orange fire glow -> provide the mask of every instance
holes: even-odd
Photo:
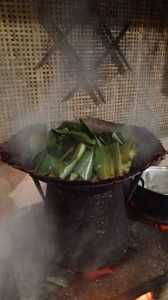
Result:
[[[153,226],[161,231],[165,231],[168,230],[168,224],[167,226],[165,225],[155,224],[154,222],[150,221],[147,222],[152,225],[153,225]],[[135,205],[133,201],[131,203],[132,207],[136,208],[135,207]]]
[[[168,230],[168,226],[158,225],[160,224],[155,224],[155,227],[161,231],[165,231]]]
[[[151,221],[149,221],[147,222],[155,227],[155,228],[161,230],[159,231],[164,231],[168,230],[168,226],[167,225],[163,225],[157,224]]]
[[[111,269],[106,268],[104,269],[99,270],[92,272],[86,272],[82,274],[82,278],[85,279],[89,280],[93,280],[100,276],[113,273],[113,270]]]
[[[154,300],[153,295],[151,292],[149,292],[145,294],[134,300]]]

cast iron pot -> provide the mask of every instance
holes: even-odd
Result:
[[[141,181],[138,185],[135,192],[133,196],[133,204],[136,211],[141,216],[145,219],[157,224],[162,225],[168,225],[168,167],[155,167],[153,166],[144,171]]]

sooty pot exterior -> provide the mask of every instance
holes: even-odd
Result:
[[[55,232],[54,236],[57,247],[57,252],[55,258],[55,263],[65,268],[78,272],[88,272],[93,271],[116,264],[123,256],[126,251],[128,243],[128,225],[122,183],[114,183],[105,188],[88,189],[85,187],[79,188],[74,186],[69,188],[52,183],[47,183],[46,201],[45,208],[48,216],[53,218],[55,226]]]

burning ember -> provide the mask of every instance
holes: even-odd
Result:
[[[135,299],[136,300],[154,300],[152,292],[149,292]]]
[[[168,230],[168,226],[158,225],[160,224],[154,224],[155,227],[161,231],[165,231]]]
[[[151,221],[149,221],[147,222],[155,227],[155,228],[161,230],[159,231],[164,231],[168,230],[168,226],[167,225],[163,225],[157,224]]]
[[[149,220],[147,222],[155,227],[155,228],[161,230],[159,231],[164,231],[168,230],[168,225],[161,225],[153,222]],[[135,204],[133,200],[131,203],[132,207],[136,208],[135,207]]]
[[[100,276],[114,273],[112,269],[106,268],[92,272],[87,272],[83,273],[81,277],[84,279],[89,280],[93,280]]]

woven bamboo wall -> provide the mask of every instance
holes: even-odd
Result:
[[[58,47],[47,63],[37,70],[34,69],[44,55],[54,44],[53,35],[49,34],[43,26],[43,17],[41,13],[42,1],[38,0],[33,1],[23,0],[0,0],[0,142],[7,138],[28,123],[39,122],[59,121],[76,117],[93,116],[115,121],[141,124],[153,130],[168,128],[168,84],[167,76],[168,62],[167,39],[168,35],[167,20],[168,5],[167,1],[139,0],[132,0],[98,1],[99,11],[115,37],[128,22],[133,22],[119,45],[132,69],[131,73],[125,66],[124,74],[119,71],[110,55],[104,61],[95,73],[91,75],[104,96],[105,102],[97,105],[93,101],[86,90],[81,86],[75,94],[67,102],[61,102],[67,93],[74,87],[78,79],[78,75],[71,66],[67,58]],[[95,62],[106,49],[95,30],[95,22],[91,18],[82,16],[82,21],[78,22],[66,36],[69,43],[77,53],[86,69],[92,69]],[[76,17],[86,10],[86,0],[66,0],[58,1],[50,0],[44,2],[47,16],[52,18],[64,34]]]

